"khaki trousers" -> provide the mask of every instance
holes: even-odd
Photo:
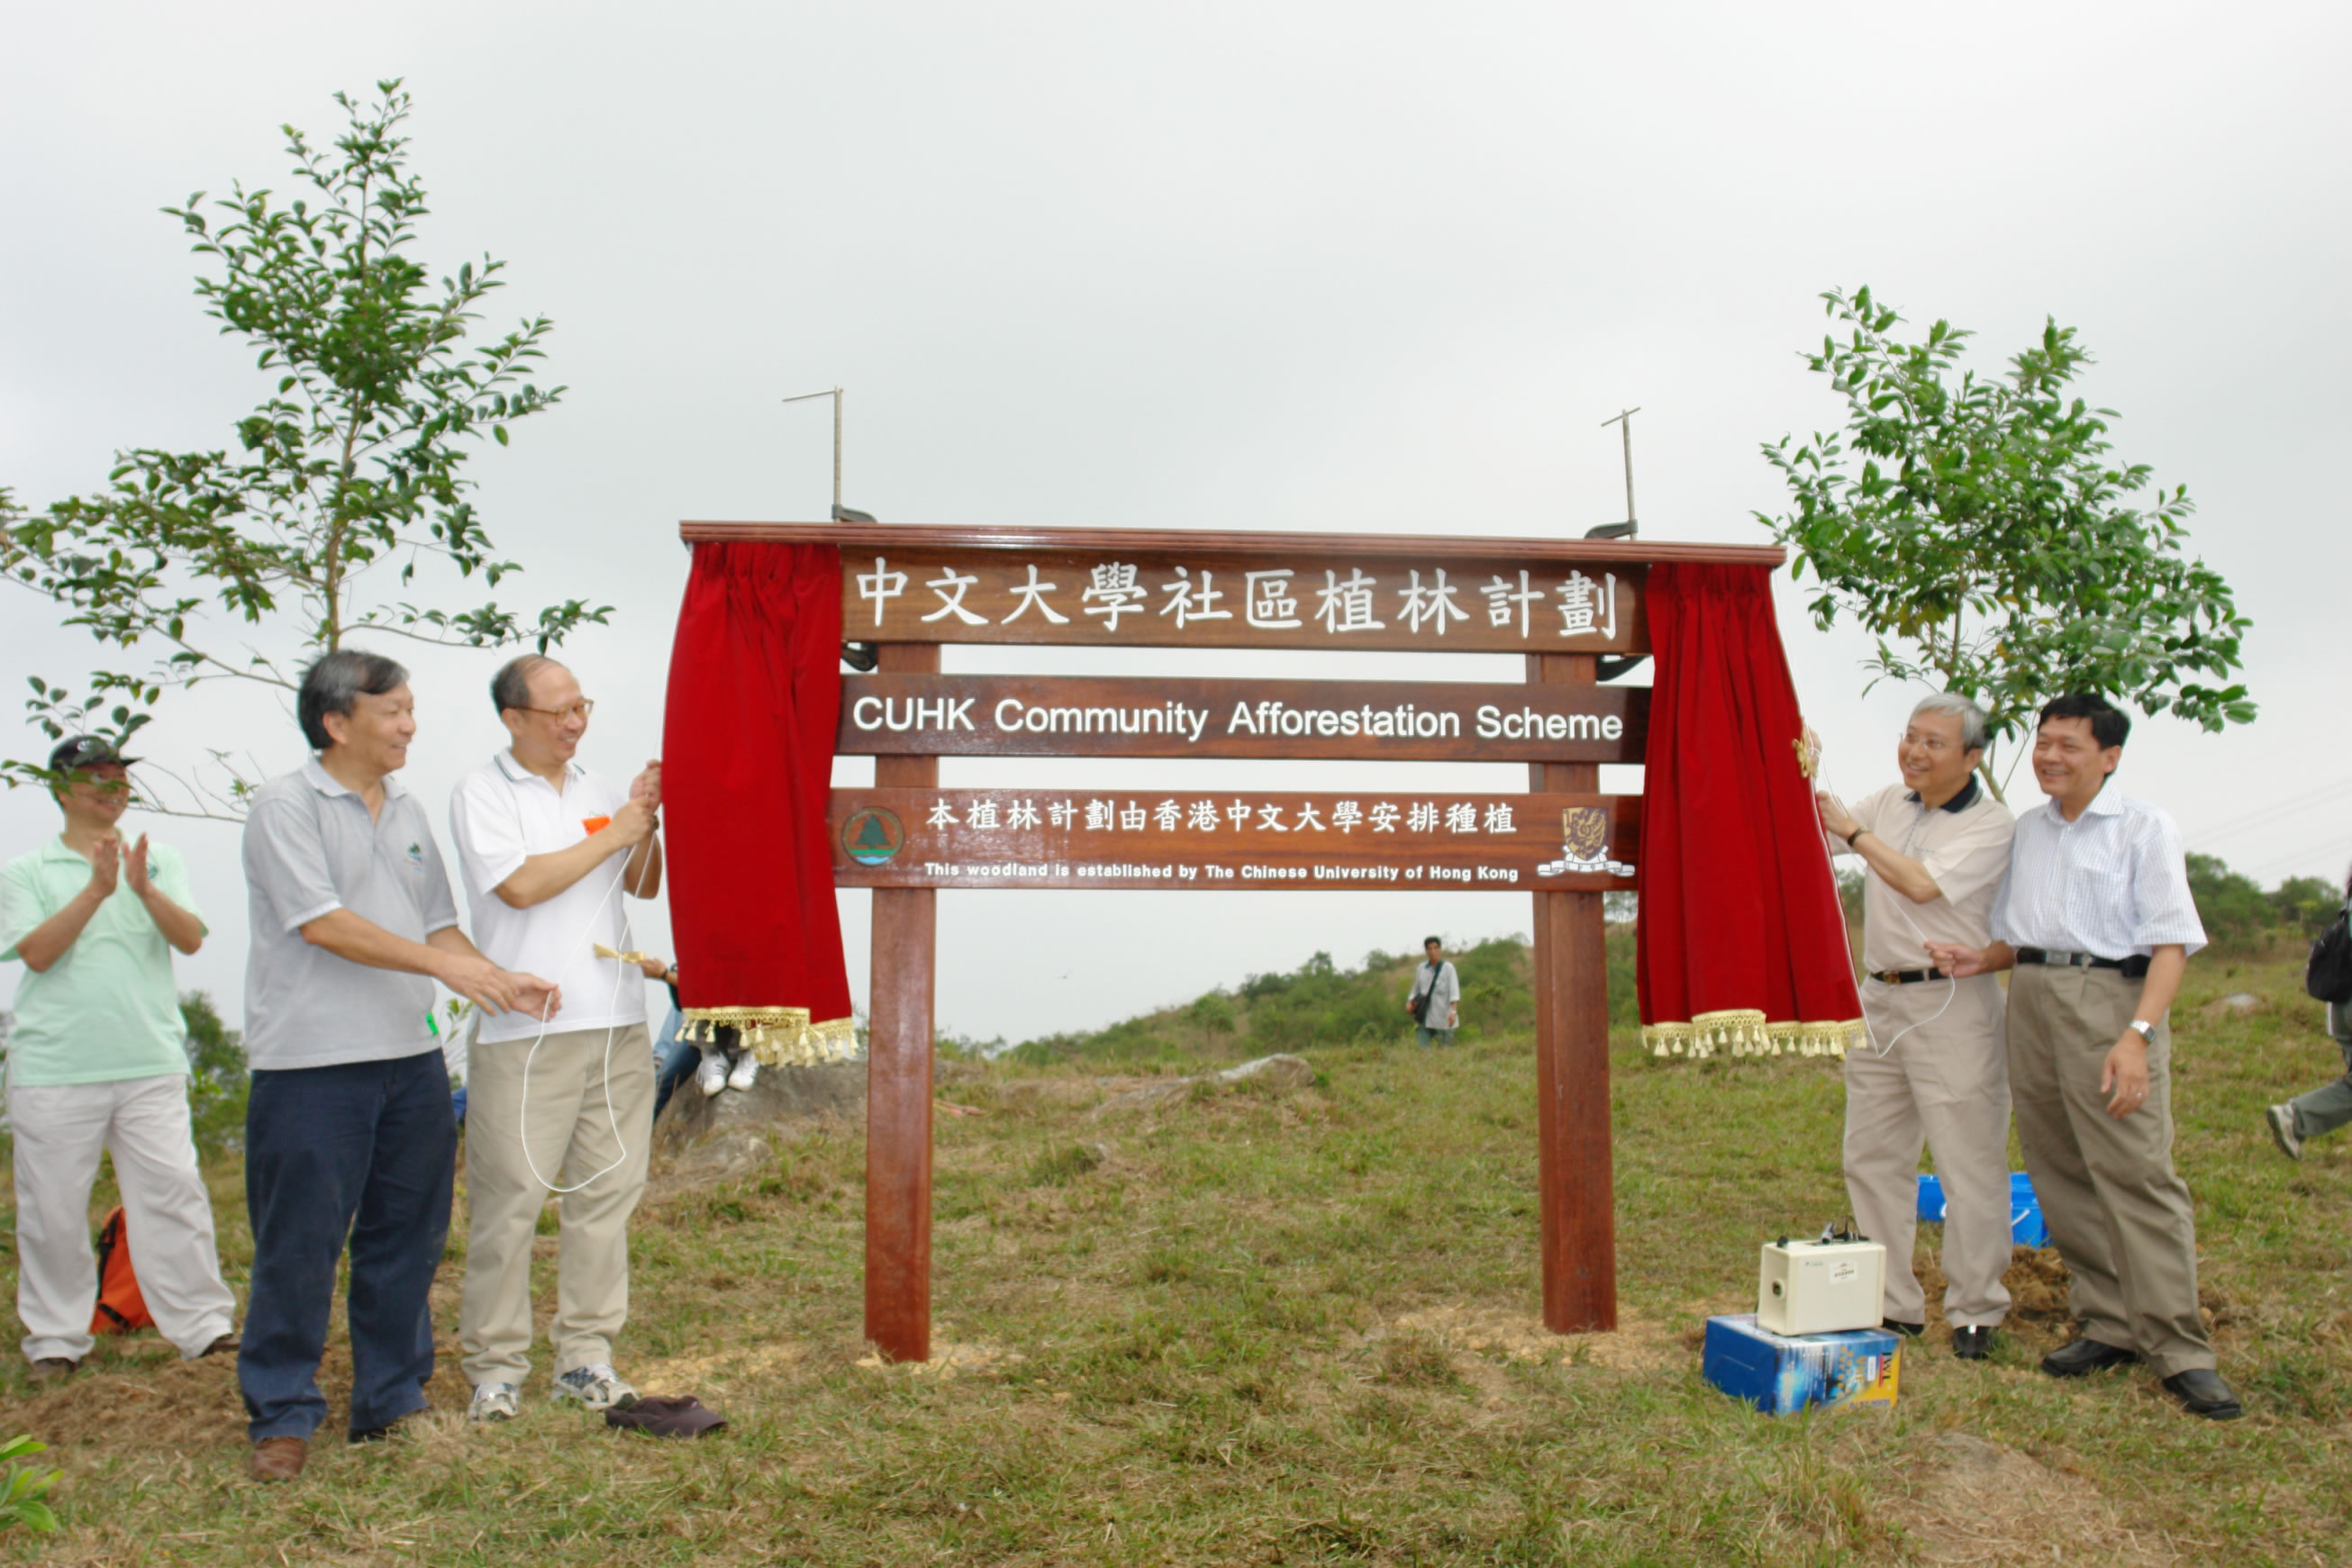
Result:
[[[2141,1354],[2162,1377],[2216,1364],[2199,1312],[2193,1213],[2188,1189],[2172,1166],[2168,1026],[2160,1019],[2147,1055],[2151,1085],[2144,1105],[2120,1120],[2109,1115],[2099,1085],[2105,1056],[2133,1019],[2142,984],[2114,970],[2020,965],[2012,975],[2008,1016],[2011,1073],[2021,1144],[2048,1227],[2072,1277],[2071,1307],[2087,1338]]]
[[[654,1084],[648,1030],[641,1023],[548,1035],[539,1041],[475,1042],[470,1051],[466,1143],[469,1231],[460,1316],[463,1369],[472,1384],[525,1382],[533,1335],[530,1274],[536,1222],[551,1186],[586,1186],[561,1197],[557,1309],[551,1331],[557,1375],[586,1364],[612,1362],[612,1343],[628,1316],[627,1222],[645,1187]]]
[[[1989,976],[1953,982],[1932,981],[1898,986],[1867,978],[1861,991],[1874,1045],[1848,1049],[1845,1063],[1847,1100],[1843,1164],[1853,1213],[1863,1233],[1886,1246],[1885,1316],[1915,1324],[1926,1319],[1924,1292],[1912,1270],[1917,1211],[1917,1170],[1923,1145],[1931,1150],[1948,1203],[1941,1258],[1947,1281],[1943,1312],[1951,1325],[1991,1327],[2002,1322],[2011,1300],[2002,1282],[2011,1249],[2008,1140],[2011,1102],[1998,979]]]

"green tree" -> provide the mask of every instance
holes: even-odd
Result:
[[[1237,1016],[1230,997],[1221,990],[1205,993],[1188,1007],[1186,1017],[1200,1031],[1202,1051],[1206,1053],[1213,1038],[1234,1034],[1237,1024]]]
[[[189,1062],[188,1086],[193,1135],[200,1154],[207,1157],[241,1148],[250,1087],[250,1075],[239,1032],[227,1028],[207,993],[200,990],[182,994],[180,1004]]]
[[[274,389],[236,427],[236,452],[120,451],[106,489],[10,520],[0,504],[0,576],[48,599],[114,655],[79,695],[35,675],[28,708],[52,737],[75,730],[127,741],[169,693],[223,679],[292,691],[300,664],[358,632],[486,649],[531,641],[542,651],[610,612],[571,598],[526,619],[494,601],[456,610],[415,602],[420,571],[496,588],[520,567],[499,557],[473,507],[463,465],[482,437],[506,444],[510,423],[551,407],[562,393],[526,379],[551,327],[540,316],[486,343],[468,343],[479,304],[502,284],[503,263],[485,256],[436,283],[413,253],[425,191],[404,163],[410,96],[393,79],[368,106],[336,94],[349,124],[327,152],[286,125],[297,193],[289,202],[237,183],[229,197],[169,208],[211,267],[194,287],[225,334],[242,338]],[[227,782],[194,782],[169,771],[186,798],[148,803],[190,815],[238,816],[250,785],[214,749]],[[38,767],[8,762],[10,784],[39,780]]]
[[[1826,313],[1841,325],[1805,362],[1847,401],[1844,431],[1767,444],[1762,452],[1787,484],[1793,507],[1783,516],[1756,515],[1793,554],[1792,575],[1818,582],[1810,610],[1824,630],[1847,614],[1874,638],[1874,677],[1924,682],[1975,698],[1992,721],[1982,776],[1998,796],[2005,779],[1994,764],[2000,740],[2026,732],[2042,701],[2071,690],[2126,698],[2149,714],[2169,710],[2211,731],[2255,716],[2242,684],[2216,685],[2240,667],[2240,640],[2247,626],[2221,575],[2182,552],[2191,504],[2185,488],[2150,487],[2151,468],[2110,460],[2109,410],[2090,408],[2069,386],[2091,360],[2072,329],[2047,320],[2040,342],[2011,358],[2006,374],[1985,378],[1959,363],[1970,332],[1938,319],[1920,340],[1898,334],[1903,318],[1863,289],[1825,293]]]

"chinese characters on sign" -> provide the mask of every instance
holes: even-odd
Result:
[[[1275,567],[1257,561],[1151,556],[1052,557],[977,552],[953,557],[915,549],[899,552],[844,549],[845,632],[870,641],[1128,642],[1153,645],[1203,644],[1454,648],[1535,652],[1621,651],[1633,643],[1640,580],[1610,569],[1562,563],[1538,568],[1500,562],[1420,566],[1387,560]]]

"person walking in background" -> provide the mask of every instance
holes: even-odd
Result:
[[[2352,1003],[2331,1001],[2324,1004],[2325,1027],[2340,1050],[2346,1069],[2345,1076],[2285,1103],[2269,1106],[2265,1119],[2277,1147],[2290,1159],[2301,1160],[2304,1143],[2352,1121]],[[2352,873],[2347,873],[2347,907],[2352,907]]]
[[[1444,957],[1441,938],[1433,935],[1424,939],[1425,960],[1417,969],[1404,1008],[1415,1021],[1417,1045],[1452,1046],[1459,1020],[1460,982],[1454,965]]]
[[[219,1272],[214,1220],[192,1136],[184,1028],[173,979],[172,952],[194,955],[206,936],[178,852],[144,836],[125,847],[118,826],[131,800],[126,760],[101,740],[79,737],[58,745],[47,759],[63,831],[0,870],[0,959],[25,962],[6,1056],[8,1118],[13,1135],[19,1314],[27,1331],[22,1348],[36,1383],[70,1375],[95,1344],[89,1328],[99,1284],[88,1210],[101,1154],[110,1154],[142,1294],[159,1332],[188,1359],[235,1351],[234,1299]]]
[[[2177,827],[2163,810],[2111,787],[2130,728],[2128,717],[2095,694],[2060,697],[2042,708],[2032,753],[2035,779],[2049,800],[2018,818],[2008,874],[1991,911],[1990,946],[1929,943],[1935,964],[1958,978],[2015,967],[2005,1016],[2017,1132],[2035,1192],[2072,1280],[2071,1304],[2080,1335],[2042,1360],[2043,1372],[2062,1378],[2145,1360],[2191,1414],[2218,1420],[2242,1414],[2237,1396],[2221,1376],[2200,1314],[2193,1211],[2189,1192],[2174,1167],[2168,1015],[2191,952],[2205,943]]]
[[[1844,1176],[1854,1217],[1863,1232],[1885,1246],[1884,1315],[1886,1326],[1914,1336],[1925,1332],[1926,1297],[1913,1269],[1920,1153],[1929,1146],[1948,1199],[1941,1266],[1948,1281],[1943,1304],[1956,1357],[1983,1360],[2011,1301],[2002,1281],[2011,1247],[2008,1145],[2011,1101],[2000,982],[1990,975],[1954,980],[1930,962],[1929,941],[1987,945],[1990,908],[2009,863],[2014,819],[1975,778],[1986,739],[1984,713],[1967,698],[1941,693],[1917,704],[1895,753],[1901,779],[1848,809],[1825,791],[1819,796],[1820,816],[1838,852],[1864,860],[1863,1005],[1873,1045],[1845,1053]]]
[[[557,1312],[549,1331],[556,1356],[553,1397],[599,1411],[633,1403],[637,1395],[613,1366],[613,1342],[626,1320],[629,1280],[627,1224],[645,1186],[656,1077],[640,956],[625,952],[624,898],[653,898],[660,890],[659,763],[649,763],[623,792],[575,759],[594,706],[562,664],[527,654],[502,666],[489,692],[512,743],[457,784],[449,811],[478,942],[495,963],[553,976],[566,998],[551,1020],[516,1014],[481,1019],[469,1053],[467,1176],[470,1226],[459,1330],[475,1422],[507,1421],[517,1415],[533,1334],[530,1271],[537,1220],[552,1188],[562,1190]]]
[[[435,1365],[428,1291],[445,1249],[452,1205],[457,1136],[445,1061],[430,1023],[436,980],[484,1010],[543,1017],[562,1004],[556,986],[494,965],[460,932],[449,883],[422,807],[394,779],[417,728],[405,670],[389,658],[347,649],[326,653],[305,672],[296,700],[300,726],[316,757],[257,791],[242,838],[250,907],[245,1038],[253,1074],[247,1127],[247,1190],[256,1252],[239,1378],[249,1419],[254,1478],[288,1480],[303,1470],[309,1437],[327,1413],[315,1376],[326,1343],[337,1271],[348,1239],[352,1442],[375,1439],[428,1404],[422,1389]]]

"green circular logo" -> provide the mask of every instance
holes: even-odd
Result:
[[[862,864],[877,865],[889,861],[905,843],[904,826],[893,812],[879,807],[867,807],[852,813],[844,823],[840,840],[849,856]]]

